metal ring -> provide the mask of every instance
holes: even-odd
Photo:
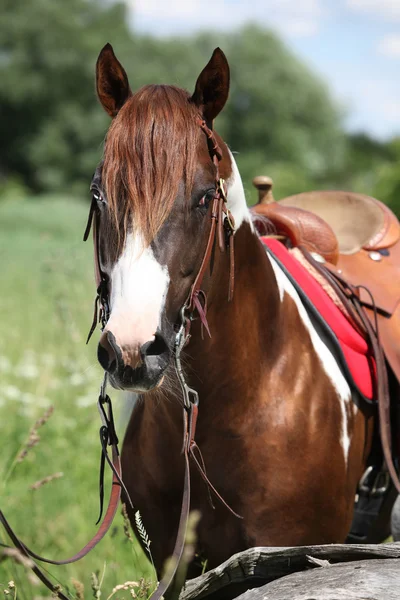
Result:
[[[227,219],[230,228],[233,233],[235,230],[235,225],[234,218],[230,210],[227,208],[225,219],[226,221]]]

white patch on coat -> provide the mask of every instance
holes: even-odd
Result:
[[[349,426],[347,414],[348,408],[356,407],[352,400],[351,390],[333,354],[317,332],[295,288],[273,257],[267,254],[273,268],[279,291],[281,302],[286,292],[292,298],[296,305],[299,315],[308,331],[315,351],[318,356],[325,371],[332,383],[338,395],[342,417],[341,438],[341,444],[343,448],[345,463],[347,467],[350,444]]]
[[[253,231],[254,231],[252,222],[246,200],[242,180],[235,160],[230,150],[228,148],[232,165],[232,174],[226,182],[228,191],[227,196],[227,203],[235,221],[236,231],[244,221],[249,223]]]
[[[158,263],[150,246],[145,248],[141,235],[129,233],[127,238],[124,250],[111,271],[111,292],[110,296],[111,314],[107,327],[116,337],[120,344],[139,347],[149,341],[153,340],[154,335],[159,327],[170,280],[167,268],[162,266]]]

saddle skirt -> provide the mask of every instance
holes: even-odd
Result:
[[[276,239],[265,236],[260,238],[268,254],[272,256],[293,284],[312,320],[317,321],[335,349],[338,360],[351,389],[355,390],[366,402],[371,403],[375,398],[375,364],[367,342],[348,317],[322,285],[320,281],[311,274],[296,257],[295,253],[288,250],[284,244]]]

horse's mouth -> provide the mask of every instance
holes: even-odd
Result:
[[[155,389],[161,387],[164,379],[164,373],[165,369],[158,365],[157,368],[149,370],[144,364],[139,367],[135,368],[128,366],[109,375],[109,379],[110,383],[115,389],[140,393],[145,393]]]

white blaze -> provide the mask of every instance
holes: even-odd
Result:
[[[144,248],[143,240],[140,235],[128,234],[124,249],[120,257],[114,266],[111,273],[111,292],[110,296],[111,314],[107,327],[116,337],[119,343],[123,346],[126,339],[126,345],[139,347],[152,339],[160,324],[161,315],[163,310],[170,280],[167,268],[160,265],[157,261],[151,247]]]

